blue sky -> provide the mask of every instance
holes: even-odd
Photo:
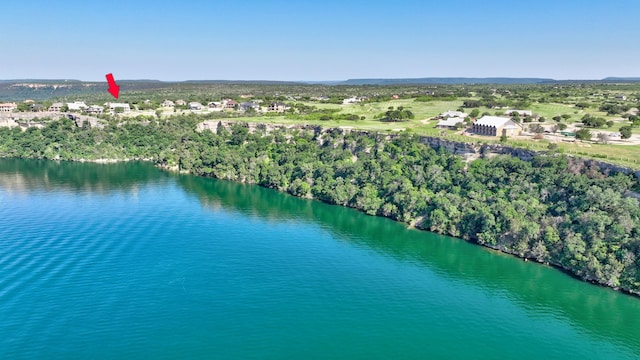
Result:
[[[280,1],[276,0],[212,1],[115,0],[98,2],[63,0],[57,1],[9,0],[3,3],[0,37],[6,50],[0,57],[0,79],[33,78],[60,78],[104,81],[104,74],[112,72],[117,79],[155,79],[172,81],[193,79],[340,80],[350,78],[445,77],[546,77],[558,79],[594,79],[610,76],[640,76],[640,55],[639,36],[640,0],[581,1],[573,0],[506,1],[499,0],[393,1],[368,0]]]

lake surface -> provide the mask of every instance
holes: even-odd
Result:
[[[0,359],[109,359],[118,358],[295,359],[320,358],[377,359],[404,358],[485,359],[632,359],[640,357],[640,299],[581,282],[551,268],[507,256],[455,239],[414,230],[386,219],[367,216],[353,210],[300,199],[258,187],[162,172],[148,165],[135,163],[106,165],[0,159]]]

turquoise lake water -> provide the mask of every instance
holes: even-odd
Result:
[[[524,261],[455,239],[415,230],[386,219],[367,216],[353,210],[300,199],[258,187],[162,172],[148,165],[135,163],[106,165],[0,159],[0,359],[163,359],[186,358],[217,359],[388,359],[392,358],[469,359],[640,359],[640,299],[576,280],[558,270]]]

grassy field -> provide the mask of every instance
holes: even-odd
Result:
[[[456,110],[462,105],[462,101],[438,101],[422,102],[411,99],[400,99],[374,103],[359,103],[342,105],[332,104],[320,104],[313,102],[301,102],[302,104],[310,106],[315,106],[321,109],[340,109],[339,113],[346,114],[354,114],[360,116],[365,116],[369,121],[376,116],[387,111],[390,106],[396,108],[400,106],[410,110],[414,113],[416,120],[420,120],[429,119],[440,114],[448,110]]]

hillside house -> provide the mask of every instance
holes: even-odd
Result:
[[[343,100],[343,104],[352,104],[362,102],[362,101],[368,99],[365,97],[355,97],[355,96]]]
[[[222,102],[224,108],[229,109],[235,109],[238,104],[237,102],[231,99],[224,99]]]
[[[72,103],[67,103],[67,108],[68,106],[69,111],[82,111],[88,107],[84,102],[81,102],[77,101]]]
[[[185,106],[187,104],[185,100],[180,99],[175,101],[175,105],[180,106]]]
[[[620,95],[616,95],[615,98],[617,100],[625,101],[627,100],[627,96],[626,95],[618,94]]]
[[[175,103],[173,101],[169,100],[165,100],[161,103],[161,107],[165,107],[169,108],[170,107],[174,107],[175,105]]]
[[[119,112],[126,113],[131,111],[130,107],[128,103],[106,103],[105,106],[109,107],[109,111],[112,115]]]
[[[64,105],[65,104],[61,103],[57,102],[59,103],[53,103],[48,109],[48,111],[53,112],[60,112],[62,108]]]
[[[13,103],[0,103],[0,112],[12,112],[16,110],[17,108],[17,104]]]
[[[244,112],[253,110],[254,111],[258,112],[259,110],[259,105],[253,102],[244,102],[239,104],[238,109],[240,111],[244,111]]]
[[[283,112],[290,109],[290,106],[284,103],[280,102],[273,102],[269,104],[268,111],[273,112]]]
[[[45,111],[45,107],[41,104],[35,103],[33,103],[29,105],[29,111],[34,112],[41,112]]]
[[[189,102],[188,104],[188,108],[191,110],[198,111],[202,110],[204,107],[201,103],[197,102]]]
[[[503,133],[507,136],[513,136],[517,135],[522,131],[521,127],[509,118],[493,116],[483,116],[474,123],[471,131],[479,135],[490,136],[501,136]]]
[[[461,123],[464,123],[464,118],[462,117],[449,117],[439,121],[436,125],[437,128],[448,129],[452,129],[452,130],[456,129],[456,126]]]
[[[84,110],[87,114],[96,115],[102,114],[104,112],[104,108],[102,106],[96,105],[91,105]]]

